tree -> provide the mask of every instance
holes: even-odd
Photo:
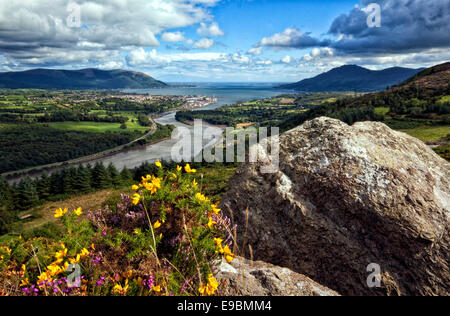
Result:
[[[35,185],[31,179],[31,178],[27,177],[27,178],[21,181],[18,186],[18,202],[16,206],[19,210],[27,210],[35,206],[39,203],[39,198],[37,190]]]
[[[80,164],[77,170],[77,172],[75,184],[77,191],[81,193],[86,193],[91,191],[91,169],[86,168],[82,165]]]
[[[124,168],[121,173],[122,183],[127,185],[133,183],[133,176],[131,172],[126,168]]]
[[[9,186],[5,180],[0,176],[0,235],[8,233],[11,225],[13,221],[13,203],[11,190]]]
[[[38,181],[36,181],[37,190],[39,197],[40,200],[47,200],[51,195],[51,180],[46,173],[43,173],[41,177]]]
[[[92,171],[92,184],[91,186],[98,189],[105,189],[111,187],[111,179],[108,172],[102,163],[97,163],[94,167]]]
[[[117,170],[112,163],[110,164],[109,165],[107,170],[108,172],[111,180],[111,184],[116,188],[119,188],[122,184],[122,179],[120,174]]]

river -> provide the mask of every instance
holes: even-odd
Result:
[[[162,95],[199,95],[203,96],[216,97],[216,102],[204,108],[196,109],[198,111],[219,108],[226,105],[258,99],[269,98],[285,93],[292,93],[292,91],[281,90],[277,90],[273,88],[276,84],[238,83],[202,83],[200,84],[195,84],[195,87],[172,87],[160,89],[132,90],[124,90],[124,92],[131,93]],[[146,162],[153,163],[157,160],[171,160],[173,146],[180,140],[174,139],[168,139],[155,144],[148,145],[142,148],[136,148],[109,155],[89,162],[91,164],[101,162],[106,165],[113,164],[117,169],[121,170],[125,167],[131,169],[137,167]],[[172,124],[178,128],[182,127],[186,129],[191,133],[192,137],[199,136],[194,134],[194,127],[179,122],[175,119],[176,111],[163,114],[160,118],[154,120],[159,124],[164,125]],[[215,126],[213,134],[221,135],[223,130]],[[7,181],[11,183],[19,181],[24,176],[20,176]],[[214,126],[204,123],[203,131],[207,128]],[[58,167],[46,172],[50,173],[62,168]],[[33,173],[32,177],[38,177],[41,173]],[[195,157],[199,152],[199,150],[195,151],[192,149]],[[202,145],[206,145],[210,141],[204,140]],[[185,139],[186,143],[190,140]],[[193,148],[193,141],[191,141],[192,146]]]
[[[194,87],[154,89],[142,90],[127,90],[124,92],[130,92],[146,94],[147,93],[157,95],[190,95],[215,96],[218,101],[206,107],[197,110],[202,110],[215,109],[226,105],[258,99],[273,97],[285,93],[293,92],[273,89],[274,84],[268,84],[246,83],[245,84],[235,83],[226,84],[220,83],[208,83],[206,84],[198,84]],[[171,153],[173,146],[179,141],[171,139],[163,141],[153,145],[149,145],[144,148],[133,149],[128,151],[115,154],[98,160],[107,165],[111,163],[120,170],[125,167],[130,168],[135,168],[146,162],[152,163],[159,159],[162,160],[171,160]],[[155,120],[159,124],[165,125],[170,124],[188,129],[194,138],[193,127],[179,122],[175,118],[176,112],[172,112],[166,114],[160,118]],[[222,129],[216,128],[216,133],[221,135]],[[204,123],[203,130],[212,126]],[[204,145],[208,144],[208,140],[204,140]],[[193,153],[197,155],[199,151]]]

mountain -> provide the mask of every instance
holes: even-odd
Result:
[[[299,82],[280,86],[279,88],[287,89],[291,89],[304,92],[346,91],[369,92],[379,91],[398,84],[422,71],[424,69],[413,69],[396,67],[378,71],[371,70],[355,65],[348,65],[339,67],[310,79],[306,79]]]
[[[8,72],[0,73],[0,88],[9,88],[13,89],[22,88],[51,89],[126,89],[134,89],[157,88],[168,86],[168,85],[151,77],[143,73],[123,70],[101,70],[92,69],[72,70],[37,69],[20,72]]]
[[[332,103],[326,103],[311,109],[305,112],[286,119],[279,127],[285,131],[293,128],[307,121],[318,117],[325,116],[339,119],[349,124],[359,121],[378,121],[389,120],[392,127],[396,126],[403,130],[419,124],[427,125],[431,122],[436,125],[450,125],[450,104],[447,100],[450,93],[450,61],[421,71],[405,81],[387,90],[366,94],[355,98],[351,97],[338,100]],[[389,109],[388,115],[382,115],[374,109]],[[392,125],[393,121],[401,122],[401,126],[397,124]]]

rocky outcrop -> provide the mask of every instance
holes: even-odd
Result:
[[[225,283],[224,292],[220,294],[226,296],[338,296],[338,293],[318,284],[309,278],[294,272],[286,268],[277,267],[270,264],[258,261],[259,262],[253,262],[239,257],[229,264],[223,261],[220,267],[217,277],[220,283]]]
[[[340,121],[327,118],[318,118],[280,136],[280,164],[278,173],[266,174],[261,172],[262,163],[242,165],[230,182],[230,189],[223,198],[222,207],[237,225],[239,242],[252,245],[254,260],[261,260],[292,269],[344,295],[450,295],[449,250],[449,237],[450,165],[419,140],[392,130],[382,123],[366,122],[349,126]],[[370,269],[379,266],[381,270],[381,287],[369,287],[367,280],[375,281]]]

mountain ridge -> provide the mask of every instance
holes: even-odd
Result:
[[[95,68],[90,68],[75,70],[52,69],[39,68],[18,72],[0,72],[0,88],[9,88],[13,89],[22,88],[51,89],[109,89],[134,89],[157,88],[166,87],[167,84],[141,72],[131,71],[119,69],[111,70],[103,70]]]
[[[418,69],[414,69],[399,67],[393,67],[382,70],[372,70],[356,65],[346,65],[336,68],[312,78],[305,79],[296,83],[280,85],[279,88],[287,89],[291,89],[304,92],[326,92],[333,91],[338,92],[343,91],[372,92],[384,90],[389,87],[397,85],[424,70],[423,68]]]

